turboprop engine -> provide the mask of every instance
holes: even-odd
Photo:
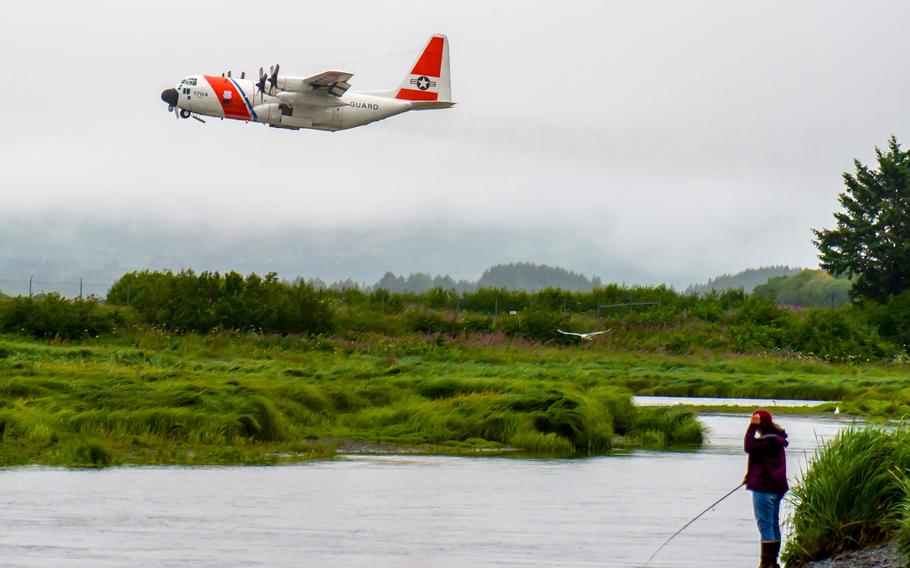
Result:
[[[279,103],[269,103],[255,106],[253,109],[256,115],[256,121],[261,123],[276,124],[281,124],[282,112]]]

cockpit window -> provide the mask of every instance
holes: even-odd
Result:
[[[187,78],[183,79],[180,83],[182,85],[193,86],[197,86],[197,79],[192,77],[191,78]]]

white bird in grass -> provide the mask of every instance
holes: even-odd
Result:
[[[607,333],[613,329],[611,328],[609,329],[603,330],[585,333],[569,332],[559,329],[557,329],[558,332],[564,335],[576,336],[583,340],[591,341],[596,336],[602,334]]]

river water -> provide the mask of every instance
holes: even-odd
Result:
[[[749,416],[706,415],[700,418],[711,431],[704,449],[689,453],[637,451],[627,455],[568,460],[407,456],[353,456],[343,460],[274,467],[163,468],[141,467],[80,470],[25,468],[0,470],[0,566],[195,566],[454,567],[502,566],[639,567],[670,534],[741,481],[746,464],[741,441]],[[674,540],[650,565],[656,567],[691,567],[744,568],[757,565],[758,537],[752,517],[750,495],[742,489]],[[790,433],[789,472],[796,478],[820,440],[832,437],[846,422],[794,416],[780,420]]]

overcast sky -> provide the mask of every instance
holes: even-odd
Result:
[[[764,1],[419,2],[415,1],[273,2],[45,2],[31,0],[8,7],[0,24],[0,52],[6,77],[0,96],[4,114],[0,134],[0,270],[15,271],[25,258],[56,262],[82,270],[109,266],[278,270],[283,274],[374,281],[384,272],[424,271],[474,279],[491,263],[518,261],[543,262],[621,282],[666,282],[680,287],[723,273],[769,264],[816,265],[810,228],[831,226],[842,175],[856,157],[867,162],[891,134],[910,140],[910,44],[906,36],[910,2]],[[386,89],[397,85],[429,35],[440,31],[450,38],[454,110],[412,113],[344,132],[286,131],[232,121],[176,121],[159,98],[161,91],[190,73],[249,72],[276,62],[289,74],[307,75],[334,68],[354,73],[352,90]]]

